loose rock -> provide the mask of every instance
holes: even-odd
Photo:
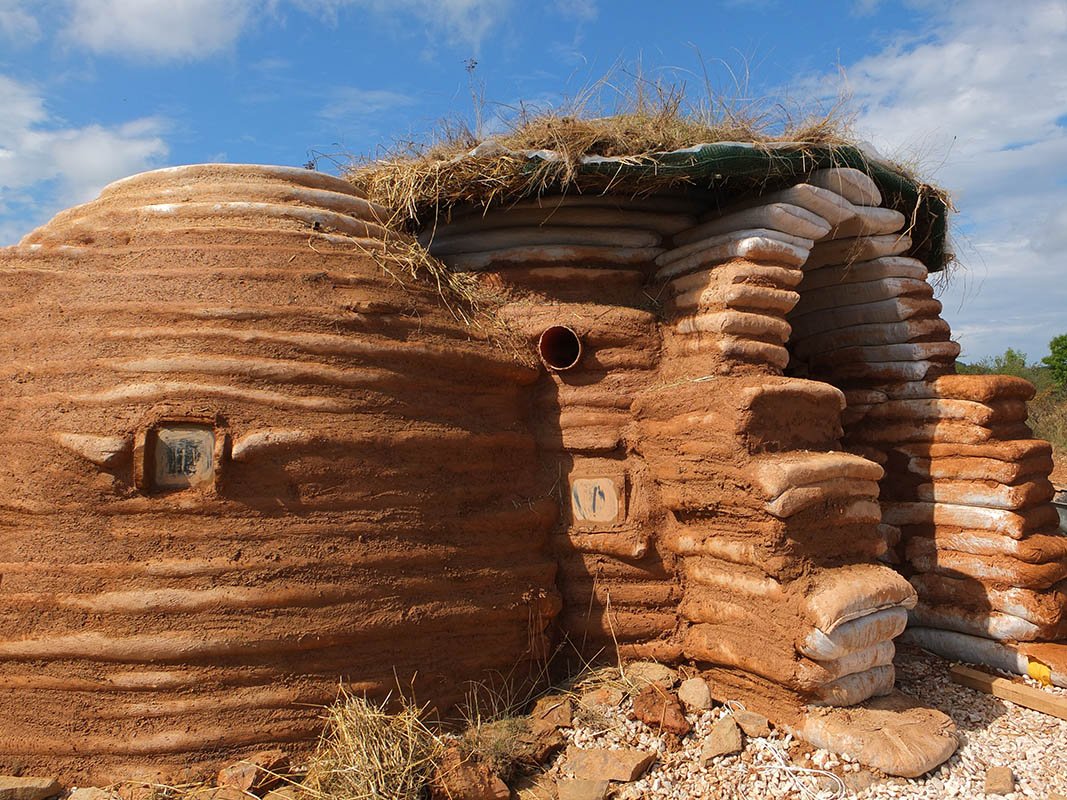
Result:
[[[531,715],[534,720],[558,728],[570,728],[573,723],[573,703],[570,697],[562,695],[554,695],[544,697],[538,700]]]
[[[624,676],[639,688],[652,684],[657,684],[668,690],[674,687],[678,681],[677,671],[656,662],[642,661],[628,664],[624,669]]]
[[[289,760],[287,754],[278,748],[254,753],[241,761],[228,766],[219,771],[216,782],[218,786],[230,786],[243,791],[263,789],[281,780],[280,774],[289,768]]]
[[[1006,795],[1015,791],[1015,780],[1011,769],[1003,766],[999,766],[989,768],[986,773],[985,784],[985,793],[988,795]]]
[[[710,709],[712,705],[712,699],[707,681],[699,677],[693,677],[682,682],[677,690],[678,698],[688,711],[692,713],[698,713]]]
[[[63,789],[55,778],[29,777],[0,776],[0,800],[41,800],[58,795]]]
[[[680,736],[687,734],[692,727],[686,718],[677,696],[672,692],[665,690],[660,684],[650,683],[633,699],[633,716],[651,727]]]
[[[736,722],[746,736],[753,737],[766,737],[770,735],[769,721],[766,717],[757,713],[748,711],[742,711],[733,715]]]
[[[581,779],[563,779],[558,781],[556,786],[559,800],[603,800],[607,795],[610,786],[609,781]]]
[[[504,782],[485,765],[463,757],[458,748],[452,746],[444,753],[431,781],[431,797],[435,800],[509,800],[510,791]]]
[[[546,723],[542,720],[534,720],[532,726],[527,730],[517,734],[517,738],[522,747],[524,760],[540,765],[546,762],[563,747],[565,740],[560,728]]]
[[[577,778],[595,781],[613,781],[628,782],[636,779],[643,774],[656,757],[654,753],[631,749],[620,750],[598,749],[583,750],[572,746],[567,749],[566,766]]]
[[[582,706],[593,709],[598,708],[616,708],[621,705],[626,695],[620,690],[614,687],[602,686],[584,693],[580,698],[579,703]]]
[[[702,747],[701,758],[706,762],[715,757],[737,753],[741,751],[742,747],[741,731],[732,715],[727,715],[715,722],[711,727]]]
[[[68,795],[67,800],[117,800],[117,795],[113,792],[109,790],[95,787],[83,787],[76,788]]]
[[[874,785],[878,780],[874,774],[866,770],[860,770],[856,772],[847,772],[842,778],[847,788],[854,793],[858,794]]]
[[[155,796],[156,791],[155,787],[149,784],[128,783],[119,785],[117,792],[121,800],[152,800]]]
[[[542,773],[528,776],[521,776],[514,780],[512,788],[518,800],[558,800],[557,781]]]

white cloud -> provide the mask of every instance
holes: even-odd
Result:
[[[37,19],[28,11],[22,7],[20,0],[0,0],[0,37],[16,45],[32,44],[40,39],[40,28]]]
[[[1067,294],[1059,265],[1064,242],[1056,227],[1067,220],[1067,69],[1067,5],[1056,0],[1020,0],[1008,12],[998,0],[963,0],[944,6],[925,3],[924,36],[904,38],[878,53],[846,67],[850,88],[860,112],[856,132],[886,153],[909,161],[918,156],[921,174],[949,189],[962,212],[956,224],[964,233],[967,245],[960,254],[968,269],[944,292],[945,313],[971,359],[1014,346],[1039,359],[1051,337],[1067,330]]]
[[[486,37],[506,20],[516,6],[515,0],[63,0],[69,12],[63,33],[68,40],[90,51],[129,58],[164,62],[203,59],[231,49],[256,18],[278,20],[287,8],[295,8],[335,25],[343,11],[369,13],[386,20],[403,20],[403,30],[413,27],[426,33],[427,38],[477,53]],[[11,27],[37,24],[24,9],[26,0],[0,0],[0,31],[5,31],[3,9],[10,8]],[[581,19],[592,19],[596,13],[596,0],[574,0],[568,13]]]
[[[329,13],[335,15],[345,8],[363,9],[384,17],[404,16],[409,21],[413,20],[429,33],[431,40],[442,34],[449,45],[469,48],[475,55],[488,34],[506,20],[515,6],[515,0],[292,0],[300,7],[312,13]],[[580,0],[579,6],[588,5],[591,0]]]
[[[0,244],[10,243],[60,209],[92,198],[109,182],[160,163],[169,152],[163,137],[167,124],[156,118],[143,118],[115,126],[90,125],[83,127],[69,127],[50,115],[43,99],[32,88],[0,74],[0,105],[5,111],[0,120]]]
[[[597,0],[555,0],[555,10],[562,16],[584,22],[595,20],[599,12]]]
[[[416,102],[414,98],[398,92],[378,89],[364,89],[349,86],[335,89],[328,103],[320,110],[320,116],[330,120],[343,120],[412,105]]]
[[[65,36],[79,45],[95,52],[163,61],[196,59],[210,56],[231,48],[242,32],[254,7],[261,4],[256,0],[69,0],[70,16],[64,31]]]
[[[852,12],[854,16],[864,17],[873,15],[878,9],[881,4],[881,0],[854,0],[852,6]]]

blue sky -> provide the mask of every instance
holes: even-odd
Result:
[[[456,0],[0,0],[0,245],[12,243],[60,209],[92,198],[105,183],[136,171],[173,164],[220,161],[298,164],[315,158],[321,169],[334,169],[332,158],[381,152],[396,142],[421,138],[443,116],[474,117],[466,60],[476,58],[475,80],[483,89],[489,127],[521,100],[547,107],[577,94],[614,68],[685,82],[695,97],[705,87],[705,68],[714,89],[750,100],[783,99],[792,104],[828,104],[844,90],[851,95],[857,135],[888,155],[918,164],[922,174],[953,192],[961,212],[955,220],[957,249],[964,266],[940,292],[946,314],[969,359],[1017,347],[1036,360],[1047,352],[1047,341],[1067,328],[1067,2],[946,2],[738,0],[711,2]]]

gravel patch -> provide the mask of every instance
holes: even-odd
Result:
[[[1048,798],[1052,792],[1067,793],[1067,775],[1062,755],[1067,752],[1067,722],[952,683],[947,675],[951,663],[913,648],[901,648],[896,660],[898,688],[950,716],[958,727],[962,743],[956,754],[933,774],[921,779],[892,778],[869,770],[849,760],[772,731],[769,737],[748,738],[741,754],[717,757],[704,764],[699,752],[712,724],[731,710],[720,706],[706,712],[686,715],[694,730],[681,740],[628,718],[631,705],[629,699],[619,708],[579,716],[573,729],[563,731],[569,743],[581,748],[638,748],[657,753],[657,761],[639,781],[617,787],[615,796],[624,800],[681,800],[691,798],[804,798],[810,800],[905,798],[982,798],[987,768],[1006,766],[1014,772],[1017,790],[1003,799]],[[548,770],[553,777],[569,777],[564,757],[559,757]],[[1067,696],[1067,690],[1042,687],[1055,694]]]

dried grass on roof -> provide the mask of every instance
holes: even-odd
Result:
[[[849,146],[848,125],[840,103],[824,113],[792,114],[782,105],[765,109],[755,105],[706,99],[694,105],[685,100],[684,87],[654,85],[638,80],[634,88],[625,92],[612,87],[618,98],[609,115],[600,114],[589,92],[561,110],[534,111],[520,106],[504,132],[484,139],[462,124],[443,124],[429,145],[407,143],[382,159],[362,161],[347,172],[347,178],[366,191],[371,198],[396,212],[399,221],[415,227],[432,222],[440,212],[456,204],[472,203],[484,206],[552,192],[581,191],[624,193],[641,196],[688,186],[690,179],[680,172],[646,175],[637,183],[626,178],[596,179],[578,172],[584,156],[614,157],[633,165],[656,163],[655,155],[701,144],[733,141],[758,145],[789,141],[817,147]],[[527,158],[526,151],[551,151],[559,157],[540,160]],[[480,144],[485,153],[470,155]]]

